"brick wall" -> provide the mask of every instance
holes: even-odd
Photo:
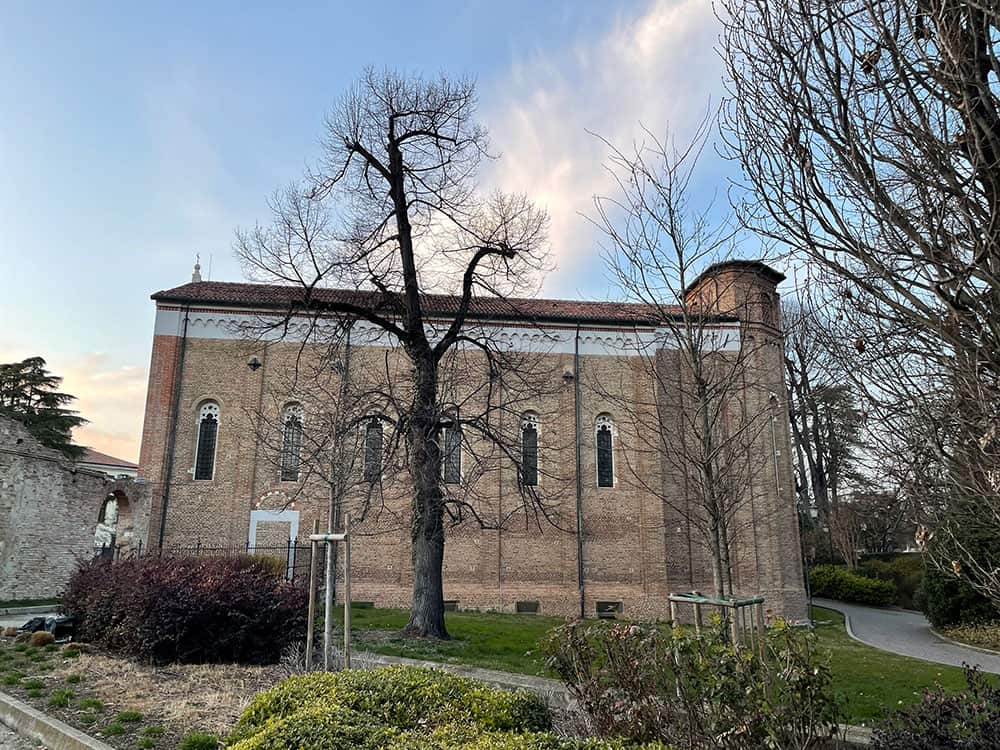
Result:
[[[0,600],[58,597],[78,562],[93,557],[96,526],[103,501],[113,492],[119,500],[118,543],[137,545],[148,536],[148,501],[145,487],[128,480],[110,480],[103,474],[76,468],[58,452],[41,446],[20,423],[0,416]]]
[[[518,601],[539,602],[541,614],[575,615],[581,607],[577,567],[574,383],[562,375],[571,371],[580,383],[584,613],[594,615],[598,601],[623,601],[625,616],[665,618],[670,591],[712,590],[711,568],[705,547],[678,509],[685,497],[683,483],[655,453],[642,449],[620,404],[622,395],[639,404],[651,404],[657,385],[635,356],[583,355],[575,372],[573,354],[548,354],[532,364],[537,387],[514,398],[504,429],[514,429],[520,413],[531,410],[539,415],[540,489],[554,525],[521,508],[514,466],[495,462],[461,490],[489,523],[503,518],[503,529],[484,529],[469,517],[446,530],[445,596],[468,608],[514,611]],[[290,342],[264,346],[243,340],[190,336],[185,346],[178,407],[174,465],[166,494],[166,452],[180,340],[177,335],[155,335],[140,470],[152,488],[151,544],[155,544],[162,499],[168,493],[165,546],[239,546],[247,543],[251,510],[291,509],[298,513],[300,542],[310,533],[314,520],[327,528],[329,488],[321,476],[307,475],[297,482],[280,482],[276,454],[277,440],[258,440],[257,413],[275,420],[285,402],[303,403],[308,431],[338,389],[338,376],[328,367],[323,389],[311,389],[289,377],[294,368],[315,371],[322,354]],[[745,511],[740,533],[733,539],[735,576],[739,594],[764,593],[773,612],[797,619],[805,616],[797,522],[792,491],[789,440],[784,421],[777,420],[773,452],[770,430],[761,435],[753,491],[755,503]],[[360,522],[353,552],[355,597],[385,606],[409,606],[412,584],[409,533],[408,485],[404,475],[388,473],[376,497],[356,487],[347,504]],[[401,352],[368,346],[352,353],[352,377],[376,390],[381,378],[405,384],[408,370]],[[215,477],[210,481],[193,480],[198,410],[207,399],[217,402],[221,409]],[[597,488],[594,425],[599,414],[611,414],[616,426],[616,486]],[[475,401],[487,369],[481,357],[465,352],[442,387],[452,399]],[[779,330],[771,323],[744,331],[771,338],[754,362],[762,379],[783,394]],[[754,278],[740,280],[760,285],[778,305],[773,283]],[[745,397],[759,406],[769,388],[757,387]],[[245,365],[252,354],[263,364],[256,372]],[[664,353],[664,367],[677,366],[670,352]],[[662,487],[658,494],[642,488]]]

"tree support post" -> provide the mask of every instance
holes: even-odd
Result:
[[[316,557],[318,550],[318,542],[313,538],[319,534],[319,520],[315,519],[313,527],[313,533],[310,538],[311,549],[310,560],[309,591],[305,662],[306,671],[311,670],[312,664],[316,599],[316,580],[317,574]]]
[[[345,533],[314,533],[319,528],[314,526],[314,532],[309,538],[315,552],[317,544],[323,544],[329,558],[329,545],[341,542],[345,543],[344,569],[344,666],[349,669],[351,664],[350,653],[350,611],[351,599],[350,584],[351,580],[350,565],[350,532],[351,524],[350,515],[348,512],[345,516]],[[332,616],[327,615],[324,631],[324,670],[330,671],[330,637]],[[312,618],[315,606],[315,588],[310,586],[310,622],[307,628],[307,653],[311,656],[313,645],[313,635]],[[329,575],[325,591],[325,612],[332,613],[332,587]],[[311,569],[311,576],[315,576],[315,564]]]

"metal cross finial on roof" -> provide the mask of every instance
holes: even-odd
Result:
[[[197,283],[202,281],[200,270],[200,254],[196,254],[196,263],[195,263],[191,281],[193,283]]]

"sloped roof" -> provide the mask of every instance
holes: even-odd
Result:
[[[652,305],[629,303],[531,298],[504,298],[492,296],[479,296],[472,299],[469,312],[470,317],[481,319],[521,319],[570,322],[652,325],[663,312],[680,313],[679,306],[666,306],[659,311]],[[231,282],[203,281],[190,283],[155,293],[151,298],[159,302],[173,302],[255,308],[284,309],[304,303],[305,295],[303,287]],[[312,291],[311,301],[316,308],[338,303],[362,306],[377,312],[391,313],[390,299],[376,291],[317,288]],[[427,294],[422,296],[425,314],[446,316],[457,313],[461,297],[451,295]]]
[[[138,468],[137,464],[129,461],[117,458],[111,456],[88,447],[84,449],[84,454],[78,459],[77,463],[88,463],[119,467],[126,467],[136,469]]]

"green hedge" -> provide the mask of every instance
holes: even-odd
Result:
[[[896,585],[891,582],[864,577],[845,568],[829,565],[821,565],[812,569],[810,574],[811,592],[815,596],[875,606],[888,606],[894,603],[896,596]]]
[[[877,558],[864,559],[859,565],[858,572],[868,578],[893,582],[896,587],[896,595],[895,604],[908,609],[919,609],[920,595],[924,573],[923,560],[921,554],[900,554],[895,556],[888,555]]]
[[[962,625],[976,625],[1000,620],[1000,613],[989,599],[976,591],[966,582],[929,564],[922,581],[921,600],[922,608],[928,619],[934,627],[941,628]]]
[[[487,750],[625,750],[629,745],[613,742],[567,739],[550,733],[551,719],[543,699],[526,691],[508,691],[491,688],[477,681],[436,670],[394,666],[373,670],[357,670],[334,673],[314,673],[288,678],[274,688],[256,696],[244,712],[226,743],[233,750],[334,750],[354,748],[361,750]]]

